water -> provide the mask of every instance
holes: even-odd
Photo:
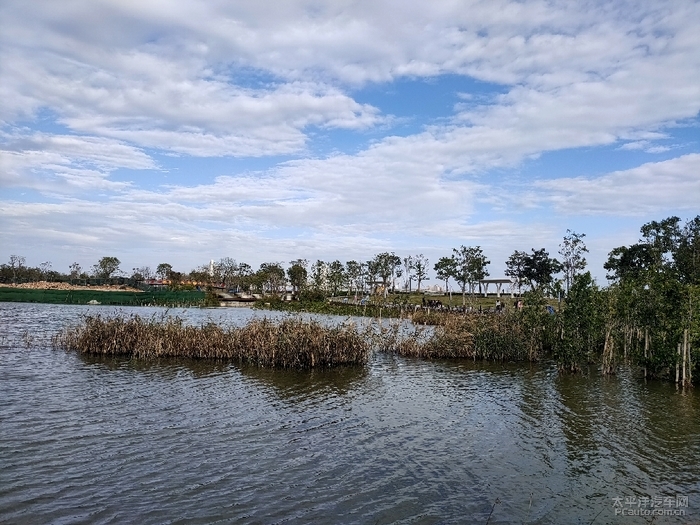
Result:
[[[359,523],[651,523],[653,518],[615,516],[616,505],[631,509],[628,498],[656,498],[666,509],[686,511],[684,517],[656,516],[652,523],[697,523],[700,518],[700,399],[695,392],[677,393],[673,384],[641,382],[625,372],[613,378],[559,376],[551,365],[493,365],[461,361],[422,361],[375,354],[368,367],[306,372],[242,368],[226,363],[168,360],[153,362],[89,358],[50,349],[49,335],[88,311],[113,313],[115,308],[0,303],[0,523]],[[213,310],[171,310],[191,322],[240,323],[257,313],[247,309]],[[163,310],[123,308],[149,315]]]

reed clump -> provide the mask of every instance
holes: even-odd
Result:
[[[427,336],[424,332],[420,336],[410,335],[401,337],[395,336],[391,345],[385,345],[386,351],[404,356],[423,358],[466,358],[491,361],[537,361],[543,356],[538,337],[533,337],[526,321],[521,315],[515,314],[488,315],[470,314],[465,315],[442,314],[431,319],[434,323],[431,331]]]
[[[245,326],[224,328],[213,323],[197,326],[188,326],[179,318],[145,319],[137,315],[126,317],[119,316],[109,318],[96,315],[85,317],[78,326],[67,328],[54,335],[52,342],[55,348],[70,350],[89,355],[116,356],[144,359],[167,357],[230,360],[262,367],[287,368],[316,368],[363,364],[368,361],[371,349],[367,341],[356,329],[354,325],[326,326],[318,322],[293,318],[278,320],[252,319]]]

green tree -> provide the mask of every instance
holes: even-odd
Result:
[[[308,263],[305,259],[299,259],[290,262],[290,266],[287,271],[287,275],[294,292],[296,293],[302,290],[306,287],[308,275],[306,267]]]
[[[399,277],[401,274],[402,259],[393,252],[382,252],[384,253],[377,254],[368,264],[369,273],[379,277],[383,285],[384,297],[388,296],[389,287],[389,283],[393,281],[395,277]]]
[[[507,260],[506,265],[505,275],[511,278],[517,289],[520,296],[522,293],[522,286],[527,283],[526,274],[526,260],[528,256],[527,252],[515,250]]]
[[[686,330],[692,342],[700,337],[694,328],[695,293],[692,282],[693,268],[693,246],[696,242],[698,218],[690,221],[682,229],[679,217],[670,217],[661,221],[652,221],[641,226],[642,239],[630,246],[621,246],[611,251],[605,266],[615,291],[614,316],[621,331],[617,339],[622,339],[624,352],[634,362],[643,368],[645,374],[659,377],[671,375],[680,359],[677,346],[685,342]],[[635,333],[642,336],[638,338],[631,337]]]
[[[590,271],[574,276],[565,305],[559,317],[559,337],[555,339],[554,354],[562,371],[573,372],[580,371],[585,364],[593,361],[600,357],[604,348],[606,321],[605,295],[596,285],[591,276]]]
[[[532,290],[536,289],[543,293],[552,283],[555,274],[561,271],[561,264],[557,259],[549,257],[549,253],[543,248],[539,250],[532,249],[532,254],[525,257],[524,262],[524,277],[529,283]]]
[[[93,272],[96,277],[104,279],[109,279],[121,271],[119,267],[121,261],[116,257],[102,257],[97,264],[93,266]]]
[[[168,263],[160,263],[156,269],[156,275],[159,279],[164,280],[169,279],[173,269],[172,265]]]
[[[234,286],[237,291],[244,290],[249,292],[253,281],[254,272],[249,264],[243,262],[239,263],[236,269],[233,282]]]
[[[347,277],[344,265],[338,260],[331,262],[328,266],[327,278],[331,294],[335,297],[339,292],[339,291],[345,287],[347,281]]]
[[[263,289],[271,293],[278,293],[285,282],[285,271],[279,263],[262,263],[256,275],[257,278]]]
[[[679,278],[683,283],[693,285],[700,285],[700,214],[693,219],[687,222],[680,232],[678,241],[674,251],[674,264]]]
[[[448,293],[449,283],[449,279],[454,277],[456,270],[453,258],[449,257],[441,257],[438,261],[434,266],[436,273],[437,278],[445,282],[445,292]]]
[[[317,292],[326,293],[328,290],[328,264],[321,260],[317,260],[311,267],[311,280],[313,288]]]
[[[466,247],[462,245],[459,249],[453,249],[453,257],[454,273],[452,276],[459,285],[462,293],[462,304],[466,307],[466,291],[468,287],[472,295],[477,283],[489,275],[486,267],[490,262],[483,253],[481,247]]]

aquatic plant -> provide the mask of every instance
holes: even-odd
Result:
[[[384,351],[404,356],[427,358],[465,358],[494,361],[536,361],[542,357],[541,346],[539,336],[533,339],[527,317],[521,312],[483,315],[475,313],[465,314],[446,314],[436,313],[428,314],[434,325],[428,328],[417,326],[413,331],[402,335],[389,333],[382,334],[386,339]],[[419,319],[426,320],[423,315]]]
[[[168,357],[230,360],[262,367],[299,368],[330,367],[344,365],[366,364],[371,348],[367,341],[356,329],[354,325],[327,326],[317,322],[292,317],[280,320],[252,319],[245,326],[224,328],[213,323],[197,326],[186,325],[180,318],[155,318],[145,319],[137,315],[108,317],[96,316],[85,316],[79,325],[63,329],[52,338],[54,348],[77,351],[82,354],[120,356],[143,359]]]

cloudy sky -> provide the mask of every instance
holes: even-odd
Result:
[[[502,277],[505,260],[513,250],[546,247],[554,255],[567,228],[586,235],[592,272],[603,279],[602,264],[611,248],[637,241],[641,224],[674,215],[687,219],[700,213],[700,2],[690,0],[597,2],[548,0],[315,1],[3,0],[0,15],[0,263],[19,253],[34,267],[47,260],[62,272],[75,260],[87,268],[103,256],[118,256],[124,269],[167,262],[182,272],[225,256],[257,265],[265,261],[367,259],[379,252],[424,253],[433,262],[460,245],[480,245],[491,260],[491,277]]]

